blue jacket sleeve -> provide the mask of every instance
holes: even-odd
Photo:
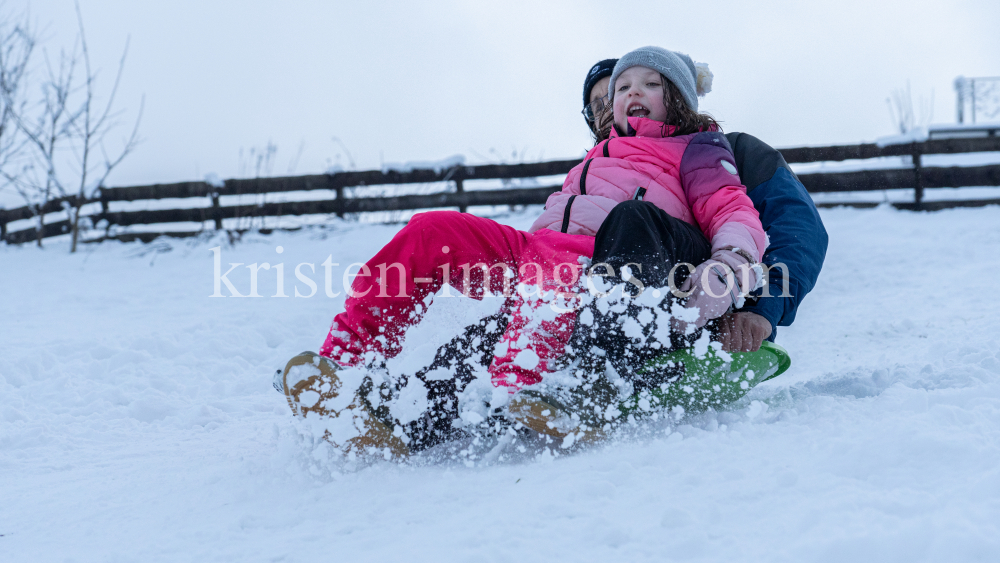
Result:
[[[814,287],[823,264],[828,244],[828,236],[814,203],[802,184],[786,166],[778,167],[771,178],[755,187],[749,195],[759,213],[762,224],[769,237],[769,246],[761,262],[768,268],[766,295],[760,290],[755,292],[756,299],[749,299],[742,310],[758,313],[772,324],[771,342],[775,339],[778,325],[787,326],[794,321],[797,309],[802,300]]]
[[[780,152],[749,134],[736,132],[725,135],[733,150],[739,174],[758,213],[763,227],[769,238],[769,245],[761,262],[768,268],[766,296],[759,289],[741,310],[756,313],[766,318],[772,326],[771,341],[775,339],[777,327],[790,325],[802,300],[814,287],[823,264],[828,244],[828,237],[812,198],[788,166]]]

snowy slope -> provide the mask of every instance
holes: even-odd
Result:
[[[307,447],[269,377],[289,356],[318,346],[343,298],[324,297],[322,262],[332,254],[335,292],[346,264],[367,259],[399,226],[336,224],[327,230],[251,237],[231,248],[223,239],[88,246],[74,257],[56,240],[47,249],[0,247],[0,561],[967,561],[1000,559],[1000,317],[997,287],[1000,208],[917,214],[881,209],[822,211],[832,242],[820,284],[804,303],[794,327],[779,329],[778,341],[792,353],[793,368],[726,412],[645,425],[623,439],[600,447],[471,467],[455,462],[375,466],[350,472]],[[296,263],[315,263],[318,294],[311,298],[213,298],[213,247],[220,246],[222,263],[284,263],[285,294],[294,295]],[[425,334],[445,340],[461,320],[444,304]],[[259,294],[276,293],[274,269],[259,271]],[[239,292],[249,292],[247,268],[229,275]],[[504,220],[523,229],[535,215],[531,211]]]

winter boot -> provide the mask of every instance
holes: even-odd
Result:
[[[604,360],[596,359],[594,368],[579,368],[580,361],[574,362],[577,366],[576,372],[580,376],[579,383],[571,387],[555,386],[544,383],[520,391],[511,400],[508,406],[508,413],[513,420],[541,434],[558,438],[564,438],[571,434],[575,434],[577,440],[584,443],[596,442],[604,438],[613,426],[620,413],[618,406],[620,391],[607,377],[603,368],[598,371],[597,365],[607,368]]]
[[[401,437],[394,434],[395,425],[391,418],[380,415],[364,396],[363,389],[370,389],[371,385],[364,385],[358,390],[344,390],[337,371],[341,368],[328,358],[306,351],[292,358],[287,364],[282,374],[281,385],[291,410],[296,416],[306,419],[315,417],[333,419],[350,416],[355,431],[350,438],[337,438],[327,429],[322,437],[347,455],[349,453],[364,454],[387,451],[396,459],[409,456],[409,449]],[[351,392],[354,397],[337,411],[334,405],[346,402],[337,400],[343,391]]]
[[[565,403],[550,395],[532,390],[522,390],[511,401],[508,406],[508,413],[514,421],[542,435],[564,439],[571,434],[576,436],[575,440],[581,443],[591,443],[599,441],[605,437],[604,426],[591,426],[584,423],[574,407],[578,406]]]

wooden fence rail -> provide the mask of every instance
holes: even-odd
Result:
[[[223,229],[223,220],[246,217],[267,217],[413,210],[456,206],[463,211],[472,206],[540,204],[561,186],[472,190],[463,189],[465,180],[504,180],[564,175],[580,161],[572,159],[536,163],[503,165],[459,166],[437,170],[343,172],[323,175],[227,180],[220,185],[192,182],[101,189],[95,198],[82,201],[74,197],[54,199],[40,209],[25,207],[0,211],[0,237],[9,244],[26,243],[39,237],[35,227],[8,232],[8,223],[87,204],[100,204],[101,211],[85,215],[95,224],[104,221],[110,226],[212,221],[216,229]],[[810,193],[868,191],[915,188],[915,202],[894,204],[901,209],[932,210],[947,207],[999,204],[1000,199],[933,202],[923,202],[923,190],[927,188],[985,186],[1000,186],[1000,165],[961,167],[922,167],[922,155],[985,152],[1000,152],[1000,137],[931,140],[917,143],[883,146],[872,144],[781,149],[788,163],[801,163],[899,156],[912,156],[913,168],[870,169],[848,172],[800,174],[799,178]],[[454,190],[430,194],[377,197],[345,197],[345,188],[367,186],[454,182]],[[334,199],[240,205],[221,205],[220,198],[226,196],[254,195],[330,189],[335,195]],[[205,198],[207,206],[195,208],[134,211],[111,211],[109,203],[169,199]],[[69,220],[46,223],[41,237],[57,236],[69,230]],[[150,239],[161,233],[116,235],[120,239]],[[877,204],[859,203],[829,203],[822,206],[843,205],[869,207]],[[165,233],[180,236],[197,233]]]

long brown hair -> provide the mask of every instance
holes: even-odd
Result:
[[[721,126],[711,115],[694,111],[688,106],[679,90],[674,84],[661,74],[661,79],[664,85],[663,102],[667,110],[665,124],[677,127],[670,136],[678,136],[716,129],[722,131]],[[594,122],[596,126],[592,129],[596,145],[609,137],[611,129],[614,125],[613,103],[609,103],[601,113],[595,116]]]

